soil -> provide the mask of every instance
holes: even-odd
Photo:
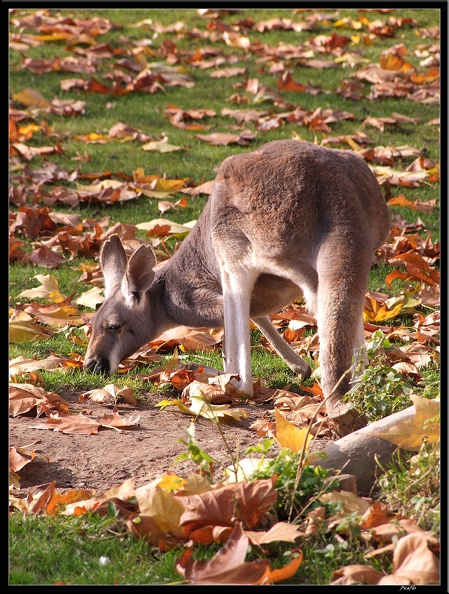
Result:
[[[139,487],[169,472],[185,477],[199,468],[192,460],[184,460],[172,465],[177,456],[189,450],[178,439],[190,440],[186,432],[193,417],[181,413],[177,407],[171,406],[162,410],[154,406],[168,395],[150,393],[134,407],[127,405],[118,405],[118,412],[124,416],[138,411],[140,418],[139,425],[119,432],[113,429],[101,427],[96,435],[65,434],[59,431],[32,428],[44,421],[46,417],[24,416],[9,418],[9,444],[15,448],[33,445],[29,448],[48,458],[48,462],[37,456],[19,471],[20,487],[15,493],[20,496],[43,490],[51,482],[56,481],[56,491],[63,493],[70,489],[94,489],[97,495],[112,487],[118,486],[127,479],[133,478],[135,487]],[[236,456],[238,447],[241,454],[248,447],[260,443],[262,438],[250,425],[258,419],[264,418],[274,421],[273,403],[268,402],[260,404],[246,404],[238,406],[246,411],[247,417],[240,422],[219,423],[231,452]],[[208,420],[200,417],[195,424],[195,441],[198,446],[217,461],[214,480],[222,478],[223,469],[220,464],[228,466],[231,462],[224,440],[216,426]],[[60,394],[70,405],[72,412],[88,408],[95,418],[113,410],[113,403],[109,406],[89,401],[78,403],[79,394],[69,392]],[[328,445],[330,439],[318,438],[313,441],[312,450],[318,451]]]

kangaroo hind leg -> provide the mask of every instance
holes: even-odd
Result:
[[[363,334],[363,311],[365,300],[365,294],[370,268],[370,261],[361,255],[343,253],[334,247],[331,253],[323,251],[319,256],[317,268],[319,278],[317,300],[317,315],[320,350],[321,381],[329,418],[337,433],[343,435],[357,429],[362,422],[348,404],[342,401],[345,394],[349,391],[353,374],[357,359],[361,354],[356,352],[364,345]]]

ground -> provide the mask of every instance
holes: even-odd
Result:
[[[37,456],[19,471],[21,496],[43,490],[51,481],[56,481],[56,489],[62,493],[70,489],[94,489],[98,495],[132,477],[137,488],[168,472],[172,472],[184,477],[199,467],[189,459],[172,465],[178,454],[187,452],[187,448],[179,439],[189,440],[187,433],[192,417],[181,413],[177,407],[168,407],[162,410],[154,405],[166,398],[167,394],[150,393],[134,407],[125,404],[117,406],[121,415],[128,415],[137,411],[140,417],[139,426],[118,432],[113,429],[101,427],[97,435],[83,435],[65,434],[58,431],[32,428],[46,420],[44,415],[37,419],[35,408],[32,415],[12,417],[9,422],[10,446],[24,447],[37,442],[29,448],[48,458],[48,462]],[[260,404],[247,404],[239,407],[245,410],[247,417],[241,422],[220,423],[225,439],[235,456],[239,446],[241,454],[247,447],[258,444],[262,438],[250,425],[255,421],[264,417],[274,421],[273,403],[267,402]],[[195,424],[195,440],[198,446],[219,463],[228,466],[231,462],[224,440],[216,426],[206,418],[198,418]],[[73,411],[89,408],[94,416],[99,416],[113,409],[113,405],[100,404],[90,401],[78,402],[79,394],[67,392],[60,395],[69,403]],[[321,449],[329,442],[325,438],[316,440],[313,450]],[[217,465],[214,479],[219,480],[223,470]]]

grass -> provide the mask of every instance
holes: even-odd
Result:
[[[70,172],[124,174],[132,176],[137,168],[169,178],[189,178],[196,185],[214,178],[216,169],[224,158],[272,140],[298,135],[304,140],[320,142],[323,134],[295,124],[286,124],[275,130],[259,131],[250,122],[247,127],[258,135],[250,147],[209,145],[195,138],[196,133],[172,126],[163,111],[171,104],[184,109],[216,109],[216,116],[201,120],[212,127],[206,133],[235,131],[234,119],[220,115],[222,108],[238,109],[229,99],[236,92],[250,101],[240,107],[282,112],[269,101],[254,102],[254,96],[235,86],[243,77],[214,79],[186,58],[198,49],[218,48],[227,56],[237,54],[248,75],[275,90],[277,76],[269,73],[269,64],[259,60],[260,56],[220,42],[163,32],[153,37],[152,26],[135,27],[137,22],[147,18],[166,26],[182,19],[187,29],[205,31],[210,20],[200,17],[196,10],[130,9],[64,9],[48,10],[53,15],[60,13],[75,19],[108,18],[121,26],[97,38],[116,49],[130,51],[136,41],[153,38],[145,55],[150,63],[164,64],[164,58],[150,53],[172,39],[176,45],[176,60],[195,81],[194,88],[166,87],[166,93],[147,94],[135,92],[120,96],[61,91],[60,81],[73,77],[89,80],[90,74],[58,71],[37,75],[23,67],[23,57],[42,60],[69,57],[88,48],[83,42],[72,47],[64,41],[45,42],[21,52],[10,50],[10,98],[27,88],[39,90],[47,100],[75,98],[86,102],[84,116],[72,117],[33,113],[35,124],[45,119],[48,127],[59,135],[64,152],[44,158],[35,157],[27,164],[13,159],[10,174],[12,187],[25,166],[36,171],[50,162]],[[24,517],[18,513],[10,515],[10,584],[54,584],[60,581],[76,584],[167,584],[181,580],[173,568],[180,551],[162,553],[130,535],[112,509],[105,519],[92,514],[78,518]],[[440,115],[440,106],[398,98],[347,100],[336,92],[343,81],[350,79],[360,66],[347,66],[323,70],[306,67],[300,60],[286,62],[295,80],[322,88],[323,94],[281,92],[285,100],[306,110],[330,108],[354,113],[354,119],[332,123],[330,137],[364,131],[377,146],[413,146],[424,151],[427,157],[440,162],[439,127],[425,124]],[[379,482],[379,497],[404,515],[416,517],[426,530],[439,530],[439,468],[436,454],[423,447],[413,463],[409,456],[395,460]],[[291,583],[328,584],[334,570],[351,563],[365,563],[365,550],[356,538],[338,538],[338,532],[324,532],[304,544],[304,561]],[[413,49],[431,44],[421,31],[439,24],[440,12],[434,9],[406,9],[392,14],[418,20],[418,26],[405,25],[392,36],[375,36],[371,46],[353,42],[347,47],[368,61],[378,63],[380,53],[401,43],[407,50],[405,58],[421,71],[420,60]],[[26,302],[19,293],[39,285],[35,275],[52,275],[58,280],[60,292],[75,299],[91,286],[80,282],[80,266],[90,260],[76,257],[67,265],[54,269],[14,262],[9,266],[9,295],[12,308]],[[312,31],[248,31],[249,40],[274,48],[284,43],[298,46],[315,37],[335,33],[349,37],[359,33],[348,24],[335,28],[336,15],[355,21],[365,14],[370,22],[387,18],[380,13],[327,9],[328,19],[318,22]],[[373,359],[360,395],[371,399],[373,419],[408,405],[406,383],[389,376],[384,362]],[[119,222],[133,225],[161,217],[156,200],[143,197],[116,205],[82,204],[75,209],[83,219],[109,217],[109,227]],[[87,144],[72,137],[93,133],[106,134],[118,121],[136,127],[156,139],[166,134],[170,143],[184,147],[183,151],[163,154],[143,151],[137,141]],[[260,347],[258,332],[252,332],[253,372],[271,387],[298,386],[295,375],[276,357]],[[65,355],[85,353],[85,346],[71,343],[64,332],[44,341],[10,344],[10,357],[46,358],[51,352]],[[103,386],[103,379],[76,369],[64,373],[40,372],[47,390],[84,390]],[[301,21],[317,12],[309,10],[295,14],[291,9],[248,9],[222,17],[225,25],[251,17],[257,22],[279,17]],[[412,223],[419,215],[434,242],[441,238],[439,205],[430,213],[419,213],[407,207],[391,207],[391,213],[398,213]],[[368,289],[396,295],[405,287],[401,281],[394,281],[390,288],[384,283],[391,266],[373,266]],[[421,121],[419,125],[386,126],[384,131],[362,124],[367,116],[384,117],[396,112]],[[403,194],[407,199],[425,201],[439,199],[439,184],[424,184],[418,188],[392,187],[393,195]],[[413,386],[414,392],[433,399],[439,392],[439,369],[435,366],[424,370],[421,384]],[[192,198],[187,209],[171,210],[163,216],[180,223],[198,218],[207,199]],[[103,76],[116,67],[117,58],[99,59],[93,77],[111,85]],[[193,360],[221,368],[221,352],[193,353]],[[38,130],[27,143],[36,147],[53,145],[56,139]],[[117,374],[110,380],[143,391],[149,386]],[[391,563],[385,555],[372,561],[377,570],[391,572]],[[36,240],[23,233],[24,249],[30,253]],[[27,180],[28,207],[34,204],[34,186]],[[11,20],[35,13],[31,8],[11,13]],[[390,323],[411,325],[411,318],[399,317]],[[72,182],[43,183],[44,190],[58,184],[76,187]],[[210,558],[217,548],[198,551],[199,556]],[[54,203],[51,211],[70,212],[68,207]],[[414,464],[414,480],[410,484],[410,464]],[[34,29],[23,28],[24,34],[37,34]],[[74,328],[73,333],[83,340],[83,332]],[[82,185],[92,183],[90,179],[77,179]],[[280,561],[284,552],[280,547],[276,554]],[[88,152],[89,160],[76,160]],[[14,214],[18,209],[11,203],[10,209]]]
[[[422,529],[431,531],[438,535],[440,531],[440,454],[439,449],[423,443],[418,453],[414,454],[398,449],[388,468],[380,468],[384,471],[379,480],[379,485],[381,492],[381,500],[407,517],[414,517],[418,526]]]
[[[173,569],[175,560],[179,552],[173,551],[163,555],[143,541],[132,536],[124,525],[116,520],[115,515],[112,513],[104,518],[92,513],[77,519],[69,518],[63,521],[59,518],[30,516],[23,518],[18,513],[10,518],[10,583],[28,585],[55,584],[62,582],[66,584],[85,585],[93,584],[114,585],[166,584],[180,580],[180,576]]]

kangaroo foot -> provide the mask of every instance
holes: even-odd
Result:
[[[333,434],[338,438],[343,437],[366,426],[368,421],[349,404],[340,402],[338,405],[328,412],[328,424]]]

